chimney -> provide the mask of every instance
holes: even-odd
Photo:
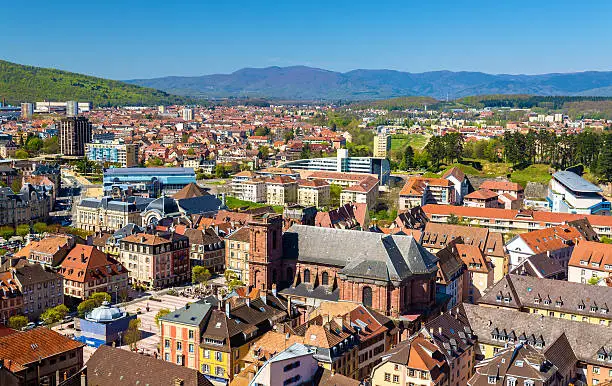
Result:
[[[250,299],[248,295],[246,298],[246,304],[249,309],[250,307]]]
[[[275,283],[273,283],[272,286],[272,292],[273,296],[275,296],[276,298],[277,294],[277,287]]]
[[[230,318],[230,304],[229,300],[226,300],[225,305],[225,311],[227,318]]]
[[[86,261],[84,252],[81,252],[81,260],[84,264]]]

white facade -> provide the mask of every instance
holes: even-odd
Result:
[[[278,386],[307,384],[312,381],[318,370],[318,363],[313,354],[306,346],[296,343],[265,362],[256,374],[249,384],[249,386]]]

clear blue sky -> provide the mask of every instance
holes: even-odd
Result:
[[[276,1],[204,0],[185,1],[131,0],[57,0],[5,0],[0,7],[2,39],[0,46],[0,59],[40,66],[57,68],[116,79],[144,78],[171,75],[199,75],[231,72],[244,67],[305,65],[340,71],[362,68],[383,68],[414,72],[446,69],[503,73],[524,73],[567,72],[589,70],[612,70],[612,30],[610,23],[612,0],[577,1],[573,0],[490,0],[486,1],[454,0],[345,1],[341,0]]]

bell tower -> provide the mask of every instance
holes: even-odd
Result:
[[[266,290],[270,290],[273,283],[277,283],[281,281],[282,233],[282,215],[271,213],[267,213],[255,217],[248,224],[250,231],[249,272],[249,283],[255,288]]]

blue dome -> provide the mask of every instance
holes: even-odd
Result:
[[[109,302],[104,301],[102,305],[96,308],[86,315],[85,319],[90,321],[99,322],[108,322],[116,320],[122,318],[126,314],[115,306],[111,306]]]
[[[180,212],[178,206],[176,202],[173,198],[162,196],[152,201],[147,207],[144,211],[155,210],[164,215],[172,214]]]

